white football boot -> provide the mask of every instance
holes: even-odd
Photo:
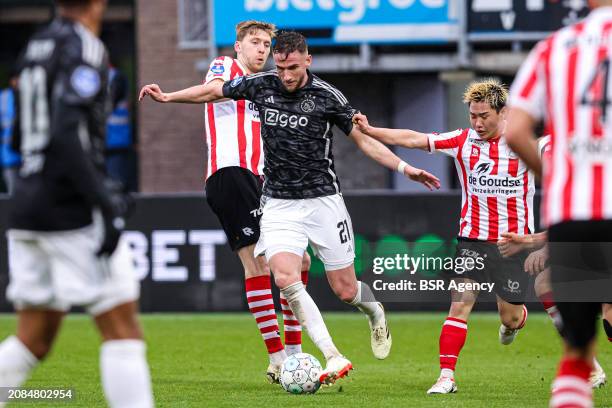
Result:
[[[453,378],[448,377],[444,376],[440,376],[437,381],[427,392],[427,394],[448,394],[457,392],[457,386]]]
[[[280,377],[281,365],[270,363],[267,369],[266,376],[267,381],[271,384],[278,384],[280,379]]]
[[[319,380],[322,385],[330,385],[334,383],[338,380],[348,375],[349,371],[353,369],[352,363],[347,359],[343,356],[340,355],[330,358],[327,362],[325,369],[320,372],[319,376]]]
[[[594,368],[590,375],[589,381],[593,389],[599,388],[605,385],[607,381],[606,375],[603,369],[595,359],[594,362]]]
[[[512,343],[516,337],[520,329],[511,329],[502,324],[501,323],[499,330],[499,340],[502,345],[508,345]]]
[[[377,303],[383,313],[380,313],[378,318],[370,318],[368,315],[368,320],[371,331],[371,347],[375,358],[382,360],[388,357],[392,344],[392,338],[388,326],[383,305],[379,303]]]

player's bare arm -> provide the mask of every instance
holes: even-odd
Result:
[[[526,235],[518,235],[520,234],[506,232],[501,234],[502,238],[497,244],[501,254],[505,257],[510,257],[524,250],[532,250],[541,248],[547,243],[547,236],[546,232]]]
[[[515,107],[510,110],[506,131],[506,137],[508,144],[514,152],[516,152],[520,157],[534,173],[537,177],[541,177],[542,171],[542,164],[538,149],[537,142],[533,130],[536,125],[536,120],[527,112],[520,108]]]
[[[212,81],[207,84],[198,85],[174,92],[170,93],[164,93],[158,84],[150,84],[143,87],[140,92],[139,97],[140,102],[147,96],[156,101],[162,103],[182,103],[199,104],[218,101],[224,99],[222,91],[223,83],[221,79]]]
[[[402,160],[398,157],[380,142],[370,137],[363,133],[355,126],[349,136],[366,155],[383,166],[396,171]],[[408,164],[403,166],[403,174],[408,178],[414,181],[422,184],[430,190],[439,189],[441,184],[437,177],[421,169],[416,168]]]
[[[394,129],[374,127],[370,125],[366,115],[359,113],[354,116],[353,120],[361,132],[378,140],[383,143],[390,145],[395,145],[413,149],[419,149],[428,150],[428,138],[426,134],[406,129]]]

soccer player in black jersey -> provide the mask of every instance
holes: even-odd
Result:
[[[18,315],[17,333],[0,343],[0,387],[20,387],[51,348],[63,318],[73,305],[84,306],[94,319],[103,341],[100,353],[101,381],[110,407],[153,407],[153,400],[149,370],[145,354],[145,345],[137,318],[139,286],[126,241],[119,241],[130,199],[105,176],[103,153],[107,107],[108,60],[104,45],[98,37],[107,0],[56,0],[59,17],[31,38],[19,62],[17,137],[15,143],[23,158],[10,206],[8,235],[10,276],[7,298],[13,302]]]
[[[210,102],[224,98],[250,100],[256,104],[262,119],[262,136],[265,156],[263,198],[264,203],[260,238],[255,249],[256,255],[265,254],[278,286],[298,319],[327,360],[327,365],[320,375],[321,383],[332,383],[347,374],[353,365],[338,350],[333,343],[317,307],[299,279],[303,253],[309,243],[324,264],[331,287],[339,298],[363,311],[368,318],[371,329],[371,344],[374,355],[381,360],[387,357],[392,345],[383,306],[375,300],[372,291],[365,283],[357,281],[354,269],[354,247],[351,221],[343,201],[332,155],[332,127],[336,125],[353,140],[365,154],[390,169],[395,169],[432,189],[439,187],[439,180],[427,172],[414,168],[401,160],[383,145],[361,133],[351,122],[355,111],[339,90],[312,74],[308,69],[313,59],[308,52],[305,38],[297,32],[283,32],[278,35],[273,51],[277,70],[242,77],[223,83],[216,81],[205,85],[206,92],[201,92],[201,102]],[[158,101],[165,101],[166,95],[155,85],[149,85],[142,89],[145,94]]]
[[[229,246],[239,258],[244,269],[246,299],[268,352],[269,364],[266,371],[266,377],[270,383],[278,383],[282,364],[288,356],[302,352],[302,330],[282,294],[280,298],[284,327],[284,346],[281,340],[272,292],[269,268],[263,256],[254,257],[254,250],[260,235],[259,223],[261,215],[259,210],[261,195],[264,155],[261,149],[260,117],[256,106],[248,100],[224,100],[203,105],[206,112],[206,136],[208,148],[208,159],[205,190],[207,203],[217,217],[225,232]],[[273,24],[252,20],[237,23],[235,44],[236,58],[221,55],[212,61],[204,83],[168,94],[162,103],[200,103],[199,96],[207,91],[205,85],[212,81],[225,82],[241,76],[261,72],[269,56],[276,29]],[[306,286],[310,267],[310,256],[305,251],[301,273],[302,281]],[[144,91],[144,87],[139,99],[144,96]],[[158,86],[155,92],[162,92]]]

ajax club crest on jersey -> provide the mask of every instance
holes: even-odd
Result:
[[[310,96],[306,96],[305,99],[302,100],[300,104],[300,109],[305,113],[310,113],[314,111],[316,107],[314,100],[314,98]]]

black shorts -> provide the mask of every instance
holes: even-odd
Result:
[[[260,234],[259,222],[261,217],[260,202],[262,183],[261,179],[250,171],[239,167],[226,167],[217,171],[208,179],[205,187],[207,202],[218,218],[224,230],[231,249],[235,251],[258,242]]]
[[[557,302],[586,302],[609,303],[612,291],[612,220],[604,221],[570,221],[551,226],[548,233],[550,261],[552,275],[551,276],[555,291],[555,298]]]
[[[563,321],[562,335],[571,346],[585,348],[595,336],[597,319],[601,310],[601,303],[610,303],[612,290],[612,221],[570,221],[551,226],[548,232],[552,287],[555,300]]]
[[[455,257],[455,271],[446,274],[447,277],[458,278],[467,278],[480,283],[494,283],[493,291],[502,299],[512,304],[519,305],[524,303],[529,287],[530,277],[524,270],[525,253],[521,253],[505,259],[501,254],[496,244],[484,241],[475,240],[459,237]],[[470,257],[472,262],[466,261]]]

